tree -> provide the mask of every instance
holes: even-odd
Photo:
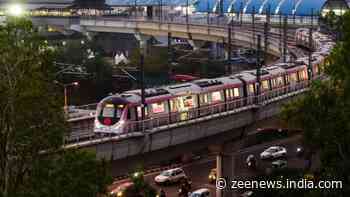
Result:
[[[344,15],[344,23],[343,29],[344,41],[338,42],[329,59],[330,64],[325,66],[325,71],[329,79],[322,81],[317,81],[313,83],[310,91],[302,98],[285,106],[281,116],[291,124],[300,127],[304,130],[304,137],[306,142],[312,149],[321,153],[321,175],[324,179],[343,180],[343,190],[335,190],[330,192],[322,191],[322,196],[349,196],[350,190],[348,183],[350,182],[350,123],[350,61],[349,57],[350,45],[350,14],[349,12]]]
[[[144,172],[141,170],[137,170],[137,171],[130,175],[130,178],[133,183],[132,187],[127,188],[127,189],[125,192],[125,196],[128,197],[152,197],[156,196],[156,191],[149,183],[145,182],[144,177]]]
[[[93,157],[81,152],[73,152],[61,150],[67,129],[62,108],[62,96],[53,82],[55,68],[53,64],[54,53],[49,49],[30,22],[21,18],[8,18],[5,25],[0,26],[0,142],[0,197],[25,196],[80,196],[78,195],[103,191],[103,187],[109,182],[105,167]],[[76,188],[65,188],[64,184],[80,187],[79,193]],[[65,183],[60,175],[71,178]]]
[[[79,101],[82,99],[88,98],[92,95],[95,97],[91,99],[93,103],[101,99],[113,91],[113,86],[112,73],[113,75],[112,65],[103,58],[101,54],[102,52],[95,46],[94,41],[84,41],[83,45],[80,41],[67,41],[64,47],[58,47],[57,56],[55,57],[55,61],[70,64],[80,65],[91,75],[77,78],[75,75],[71,76],[67,75],[65,76],[61,76],[60,81],[67,83],[78,80],[82,82],[80,87],[79,94],[80,98],[75,97],[71,100]],[[83,101],[79,103],[85,103]]]

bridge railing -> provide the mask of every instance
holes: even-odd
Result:
[[[296,83],[291,85],[283,86],[270,91],[263,92],[258,96],[250,96],[246,98],[242,98],[225,102],[219,103],[212,105],[208,106],[204,106],[199,108],[190,109],[189,111],[179,112],[171,112],[170,115],[166,115],[157,117],[153,117],[147,120],[139,121],[128,122],[125,128],[124,132],[143,132],[147,130],[151,131],[158,128],[160,129],[164,127],[166,128],[179,126],[187,123],[192,121],[193,122],[203,120],[210,118],[217,117],[224,114],[221,113],[230,112],[235,113],[241,111],[251,108],[259,104],[264,104],[276,98],[280,98],[283,96],[290,96],[289,93],[294,93],[298,91],[303,90],[308,87],[309,83],[307,80],[302,82]]]
[[[208,15],[203,13],[197,13],[188,16],[184,15],[164,15],[163,17],[153,16],[155,17],[139,16],[102,16],[104,15],[96,16],[79,16],[83,19],[103,19],[133,21],[149,21],[161,23],[179,23],[183,24],[200,25],[205,25],[226,26],[232,23],[242,25],[251,25],[253,21],[253,16],[249,14],[245,14],[241,17],[226,15],[221,16],[217,14],[212,13]],[[287,16],[287,25],[298,26],[308,26],[312,24],[316,26],[319,22],[318,17],[302,16],[289,16],[271,15],[269,20],[270,24],[279,26],[283,22],[283,18]],[[268,18],[264,15],[255,15],[255,23],[257,26],[265,23]]]

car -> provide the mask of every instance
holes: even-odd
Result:
[[[302,146],[298,146],[296,149],[296,155],[299,157],[303,156],[304,152],[304,148]]]
[[[210,195],[210,193],[209,189],[205,188],[201,188],[201,189],[196,190],[189,195],[189,197],[209,197]]]
[[[285,148],[281,146],[273,146],[271,147],[270,147],[264,151],[260,154],[260,158],[262,159],[277,158],[282,157],[287,155],[287,151],[286,148]]]
[[[111,191],[110,192],[110,196],[115,197],[121,197],[125,196],[125,192],[126,190],[134,185],[132,182],[126,182],[120,185],[116,188]]]
[[[241,194],[240,196],[243,197],[251,197],[253,195],[253,191],[249,191],[251,190],[247,191]]]
[[[276,169],[280,169],[288,167],[287,166],[287,161],[285,160],[277,160],[275,161],[274,161],[270,164],[272,164],[272,168]]]
[[[212,183],[216,182],[216,178],[217,174],[216,168],[215,168],[211,169],[211,170],[208,177],[210,183]]]
[[[162,172],[157,176],[156,176],[154,180],[156,184],[166,184],[178,182],[184,179],[187,179],[187,177],[183,169],[179,168],[173,168],[175,169],[170,169]]]
[[[246,164],[248,168],[252,168],[252,169],[256,168],[256,159],[254,155],[251,154],[247,156],[246,160]]]

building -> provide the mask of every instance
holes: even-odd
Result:
[[[332,11],[337,15],[341,15],[345,13],[350,7],[350,0],[330,0],[326,1],[322,8],[322,13],[321,11],[322,16],[326,15],[328,12]]]

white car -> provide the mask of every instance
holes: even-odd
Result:
[[[161,172],[158,176],[155,177],[154,182],[158,184],[165,184],[177,182],[183,179],[186,179],[187,177],[184,171],[180,168],[174,168],[176,169],[172,169]]]
[[[189,197],[208,197],[210,196],[210,192],[209,189],[205,188],[200,188],[202,189],[199,189],[191,193]]]
[[[260,156],[261,159],[277,158],[281,157],[286,156],[287,152],[286,148],[285,148],[281,146],[274,146],[270,147],[261,153]]]

